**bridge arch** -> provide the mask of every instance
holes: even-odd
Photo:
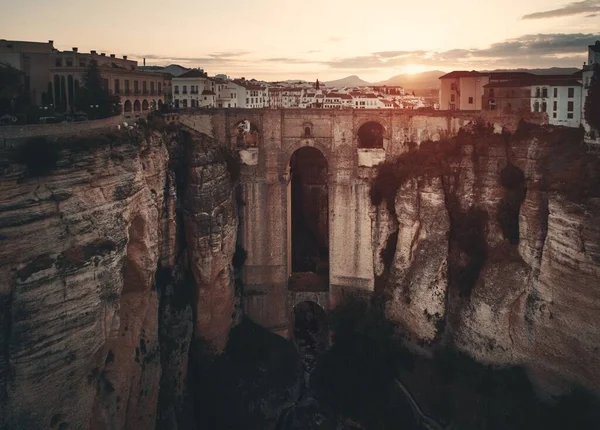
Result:
[[[303,291],[320,292],[329,291],[329,218],[328,165],[326,157],[319,149],[313,146],[302,146],[291,154],[287,168],[287,221],[288,286],[288,290],[298,292]]]
[[[378,121],[369,120],[371,121],[364,122],[357,130],[357,147],[363,149],[382,149],[385,147],[384,143],[386,139],[386,128]]]

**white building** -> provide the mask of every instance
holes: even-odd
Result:
[[[250,82],[242,78],[234,81],[234,83],[238,85],[238,107],[247,108],[264,108],[269,106],[267,88]]]
[[[201,107],[199,106],[211,107],[215,105],[206,105],[207,100],[204,100],[202,94],[205,90],[212,91],[213,84],[204,71],[200,69],[193,69],[177,77],[173,77],[172,81],[173,95],[173,102],[176,108]]]
[[[234,82],[220,79],[214,79],[214,91],[216,95],[216,107],[221,108],[231,108],[244,107],[239,102],[246,91],[239,85]]]
[[[582,84],[576,79],[558,79],[544,78],[529,88],[531,99],[531,112],[546,112],[548,115],[548,120],[550,124],[570,127],[579,127],[582,117]]]

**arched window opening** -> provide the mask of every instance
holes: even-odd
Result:
[[[130,100],[126,100],[124,106],[124,112],[131,112],[132,110],[132,104]]]
[[[328,201],[328,168],[327,161],[321,151],[313,147],[303,147],[294,152],[290,160],[289,206],[291,226],[291,243],[288,248],[291,258],[291,275],[289,283],[289,289],[300,291],[327,291],[329,282],[329,234]]]
[[[140,112],[141,110],[141,106],[139,100],[135,100],[134,105],[133,103],[134,111],[135,112]]]
[[[147,100],[144,99],[142,103],[142,109],[143,111],[147,111],[149,109],[149,105]]]
[[[547,104],[546,102],[542,102],[541,107],[541,112],[546,112],[547,110]]]
[[[233,129],[231,130],[232,140],[232,144],[238,148],[257,147],[259,140],[259,132],[258,128],[255,124],[248,120],[242,120],[234,125]]]
[[[542,88],[542,97],[544,97],[544,98],[548,96],[548,89],[546,88]]]
[[[372,121],[364,124],[359,128],[358,133],[358,148],[383,148],[383,142],[385,130],[383,126],[376,122]]]
[[[187,108],[188,107],[188,103],[187,99],[183,99],[182,102],[182,106],[183,108]]]
[[[534,104],[534,112],[539,112],[539,108],[540,106],[539,102],[536,101]]]
[[[537,86],[535,93],[535,97],[539,98],[541,94],[540,88],[538,87]]]
[[[309,126],[305,126],[304,131],[304,136],[306,137],[310,137],[311,135],[311,128]]]

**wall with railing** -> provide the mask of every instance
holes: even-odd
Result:
[[[121,115],[111,117],[102,119],[77,122],[66,122],[54,124],[18,125],[8,126],[0,126],[0,149],[11,146],[20,140],[33,137],[42,136],[77,135],[89,134],[92,131],[113,128],[122,123],[124,119]]]

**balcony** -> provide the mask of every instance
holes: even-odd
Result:
[[[181,92],[183,93],[181,94],[188,94],[187,90],[185,90]]]
[[[142,91],[144,95],[148,95],[148,90],[147,89],[143,89]]]
[[[197,94],[195,95],[199,94],[199,91],[193,90],[192,90],[191,89],[190,94]]]

